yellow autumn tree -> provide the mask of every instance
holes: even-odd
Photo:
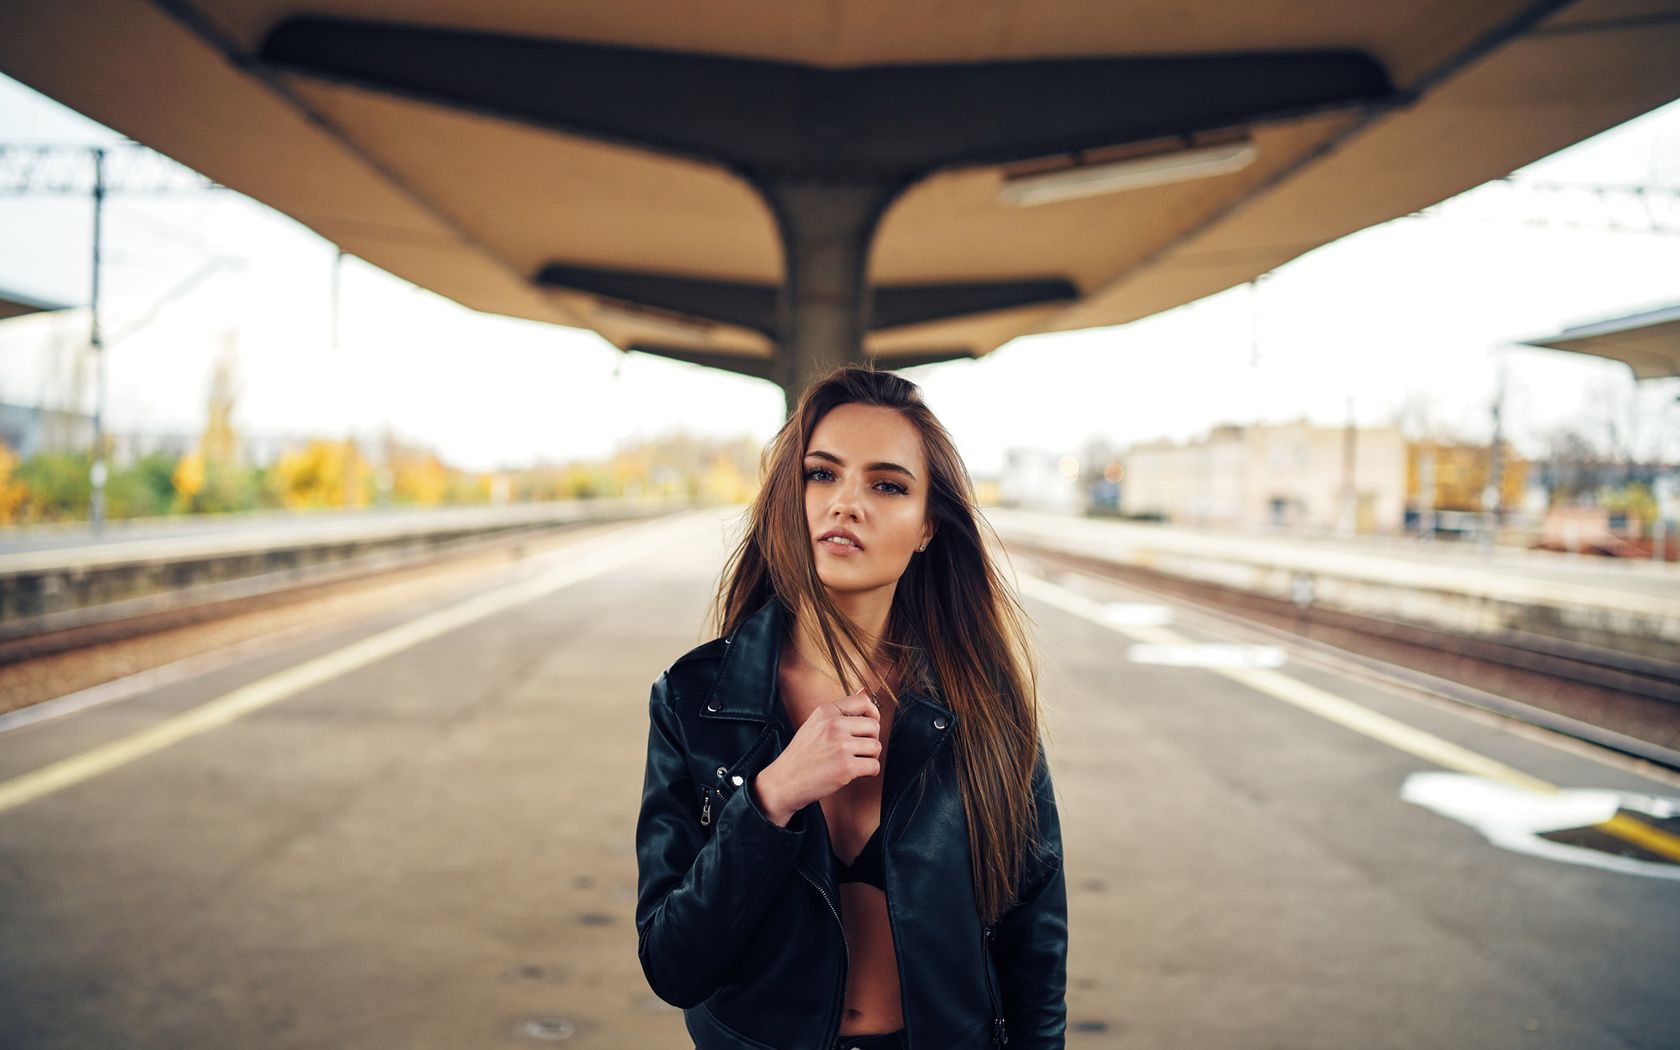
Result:
[[[173,485],[176,493],[175,508],[177,512],[189,512],[195,498],[204,488],[204,456],[200,448],[196,448],[178,461],[172,476]]]
[[[206,426],[195,448],[178,462],[172,478],[176,493],[174,509],[178,512],[223,512],[236,509],[243,503],[240,490],[244,479],[240,464],[240,440],[232,422],[240,385],[237,331],[230,330],[224,334],[221,349],[212,365],[208,396]]]
[[[444,501],[454,473],[433,453],[414,454],[409,452],[389,465],[393,475],[392,496],[397,502],[410,502],[422,505],[434,505]]]
[[[313,440],[301,449],[291,451],[282,456],[269,473],[270,486],[283,505],[292,509],[366,504],[372,475],[371,467],[359,456],[352,442]]]
[[[726,451],[713,457],[699,482],[699,500],[707,504],[743,504],[749,502],[756,494],[759,486],[755,476],[750,476],[743,471],[738,457]]]
[[[0,524],[11,524],[16,521],[20,510],[28,500],[29,490],[27,484],[13,477],[21,459],[5,442],[0,442]]]
[[[1492,455],[1489,446],[1461,445],[1436,441],[1427,441],[1409,445],[1407,461],[1407,493],[1410,498],[1421,499],[1422,459],[1426,456],[1433,457],[1434,487],[1433,499],[1427,501],[1437,510],[1483,511],[1482,492],[1491,479]],[[1520,506],[1525,487],[1528,463],[1514,454],[1509,445],[1502,445],[1501,503],[1507,508]]]

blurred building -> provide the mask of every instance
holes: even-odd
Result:
[[[46,452],[72,451],[90,448],[93,443],[93,419],[91,415],[64,410],[4,403],[0,403],[0,441],[24,459]]]
[[[1396,428],[1357,429],[1313,426],[1303,421],[1284,425],[1221,426],[1187,445],[1163,441],[1134,446],[1121,455],[1120,511],[1128,517],[1157,519],[1180,524],[1236,529],[1283,528],[1319,532],[1386,533],[1399,531],[1404,519],[1407,476],[1406,441]]]
[[[1515,455],[1508,443],[1501,443],[1496,457],[1492,446],[1434,440],[1417,442],[1408,447],[1407,484],[1407,530],[1462,536],[1476,534],[1486,527],[1485,513],[1499,511],[1505,525],[1532,528],[1547,511],[1550,500],[1547,487],[1531,476],[1528,462]]]
[[[93,415],[60,409],[0,402],[0,442],[24,460],[43,453],[84,453],[93,448]],[[107,432],[112,464],[120,469],[149,454],[176,458],[189,454],[202,438],[199,433],[151,430]],[[256,466],[269,467],[286,452],[306,446],[312,439],[310,435],[260,434],[239,436],[239,458]]]
[[[997,500],[1001,505],[1052,513],[1077,514],[1084,510],[1085,496],[1079,484],[1080,469],[1077,457],[1031,448],[1013,448],[1006,451],[1004,467],[997,481]]]

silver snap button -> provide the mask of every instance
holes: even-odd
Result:
[[[726,767],[717,767],[716,774],[717,778],[722,779],[726,775],[727,771]]]
[[[936,716],[933,721],[933,726],[937,729],[942,730],[948,727],[948,719],[943,716]]]
[[[721,704],[715,700],[707,703],[707,711],[715,713],[721,709]]]
[[[736,775],[731,778],[731,784],[734,786],[739,787],[744,784],[744,779],[741,775]]]

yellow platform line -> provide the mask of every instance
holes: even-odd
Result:
[[[1490,779],[1535,792],[1554,792],[1558,786],[1270,668],[1204,668],[1255,690],[1443,768]],[[1149,644],[1189,644],[1192,639],[1166,627],[1119,624],[1106,619],[1104,604],[1034,576],[1019,577],[1022,593],[1109,629],[1133,641]],[[1620,812],[1595,828],[1680,864],[1680,838]]]
[[[1598,829],[1650,852],[1680,864],[1680,838],[1622,813],[1618,813],[1602,824],[1596,825]]]
[[[1274,670],[1264,669],[1219,668],[1215,672],[1256,690],[1443,768],[1482,777],[1532,791],[1547,792],[1558,790],[1554,785],[1456,744]]]
[[[0,812],[10,810],[227,724],[308,689],[505,610],[630,563],[672,543],[681,531],[692,529],[694,517],[685,514],[676,521],[665,520],[639,525],[564,549],[565,561],[532,577],[484,593],[266,677],[159,722],[143,730],[0,783]]]

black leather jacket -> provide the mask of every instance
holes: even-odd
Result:
[[[828,1050],[840,1024],[849,956],[841,924],[830,844],[819,803],[808,806],[783,829],[764,818],[748,790],[756,773],[778,756],[792,733],[780,706],[777,674],[783,615],[774,601],[729,637],[701,646],[674,663],[653,685],[646,777],[637,833],[639,956],[649,983],[661,998],[682,1008],[698,1050]],[[1011,1050],[1064,1046],[1066,908],[1058,818],[1042,751],[1033,784],[1042,839],[1023,880],[1020,902],[993,928],[982,926],[973,893],[966,826],[951,744],[955,716],[931,698],[938,690],[925,686],[902,694],[886,754],[882,811],[886,896],[899,965],[905,1035],[916,1050],[990,1047],[1007,1040]]]

